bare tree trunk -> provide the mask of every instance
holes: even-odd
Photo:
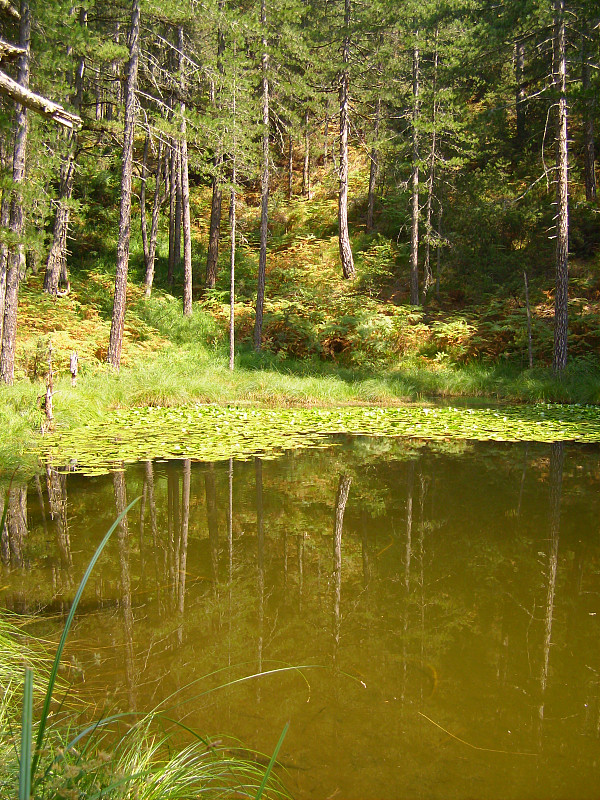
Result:
[[[155,177],[155,186],[151,222],[150,234],[148,242],[148,253],[144,252],[146,270],[145,281],[145,296],[150,298],[154,277],[154,270],[157,242],[158,226],[161,203],[160,189],[163,157],[163,147],[162,140],[159,139],[157,153],[157,163]],[[145,205],[142,203],[142,214],[145,219]]]
[[[568,135],[567,131],[568,115],[566,92],[566,48],[564,0],[554,0],[554,83],[558,98],[557,132],[556,139],[556,217],[557,225],[556,248],[556,277],[553,370],[560,376],[566,367],[568,347],[568,237],[569,233],[568,204]]]
[[[169,213],[169,244],[168,267],[167,281],[170,288],[172,289],[174,281],[175,253],[176,202],[177,190],[177,145],[176,140],[172,138],[170,144],[170,170],[169,193],[170,202]]]
[[[420,88],[418,31],[416,31],[413,52],[413,115],[412,138],[412,181],[411,214],[410,268],[410,303],[417,306],[419,302],[418,248],[419,244],[419,133],[418,129],[420,108],[419,90]]]
[[[70,213],[69,202],[72,196],[75,171],[75,160],[77,144],[77,132],[72,128],[67,135],[67,145],[66,154],[61,167],[60,193],[53,231],[53,242],[47,259],[44,283],[44,290],[56,298],[61,282],[68,287],[67,258],[67,243]],[[83,93],[83,79],[85,68],[85,58],[81,57],[77,66],[74,85],[73,105],[80,115]],[[79,21],[82,27],[87,26],[87,13],[86,9],[81,9]]]
[[[432,233],[432,227],[431,222],[433,194],[435,174],[436,151],[437,137],[437,82],[438,60],[438,29],[436,26],[435,35],[434,60],[434,68],[432,90],[432,131],[429,174],[426,208],[425,230],[426,230],[424,270],[423,303],[425,303],[428,291],[433,283],[433,278],[430,257]]]
[[[217,173],[222,163],[222,156],[220,155],[215,158],[214,166],[215,172],[213,178],[211,210],[207,256],[206,277],[206,288],[215,288],[218,267],[218,256],[222,207],[222,191],[220,178]]]
[[[340,157],[338,211],[339,239],[339,248],[342,267],[343,277],[347,279],[353,279],[356,275],[349,237],[348,220],[348,174],[349,170],[348,147],[349,119],[349,75],[351,0],[345,0],[344,28],[345,28],[342,56],[344,67],[341,74],[339,95],[340,103]]]
[[[515,67],[516,101],[515,105],[516,115],[516,143],[518,148],[522,150],[525,140],[525,130],[526,90],[524,80],[525,58],[525,43],[524,39],[520,38],[515,41]]]
[[[235,347],[235,263],[236,241],[236,192],[234,187],[232,187],[230,197],[231,242],[230,253],[230,308],[229,331],[229,370],[234,371]],[[232,182],[235,186],[236,172],[235,161],[234,163],[232,177]]]
[[[148,131],[145,137],[141,170],[140,193],[140,219],[142,240],[144,260],[146,267],[149,259],[149,244],[147,228],[146,211],[146,187],[148,171],[147,166],[149,143],[150,136]]]
[[[293,137],[290,129],[288,136],[288,200],[291,200],[293,196]]]
[[[133,146],[135,122],[135,102],[140,44],[139,40],[140,30],[140,0],[133,0],[132,5],[129,47],[130,55],[126,87],[124,134],[119,231],[113,312],[107,358],[108,363],[118,371],[120,364],[125,317],[131,218],[131,193]]]
[[[440,291],[441,265],[441,250],[442,228],[442,220],[443,208],[442,201],[440,198],[439,200],[437,222],[437,238],[436,261],[436,296],[439,297]]]
[[[379,168],[378,142],[381,111],[381,97],[378,96],[375,104],[374,139],[370,156],[370,168],[366,226],[367,232],[372,232],[374,225],[374,213],[375,191]]]
[[[304,119],[304,144],[305,146],[303,168],[303,189],[302,187],[303,196],[310,200],[311,198],[310,175],[310,148],[309,125],[309,112],[306,108]]]
[[[16,244],[9,249],[6,282],[0,365],[0,379],[7,384],[12,384],[14,380],[14,364],[15,358],[19,280],[24,259],[24,245]],[[20,189],[25,177],[26,148],[27,144],[27,111],[25,106],[17,105],[16,110],[14,151],[13,160],[13,185],[10,204],[9,229],[17,241],[23,235],[23,209]],[[29,85],[31,18],[28,0],[21,0],[20,9],[21,16],[19,45],[24,52],[19,58],[18,83],[27,90]]]
[[[329,154],[328,151],[328,144],[329,136],[328,138],[329,126],[329,97],[327,96],[325,100],[325,109],[324,132],[323,152],[324,162],[324,166],[326,166]]]
[[[219,137],[217,144],[214,161],[214,167],[215,171],[213,176],[211,210],[206,268],[206,287],[211,289],[215,287],[218,268],[218,258],[222,211],[222,177],[221,172],[223,163],[222,142]],[[224,73],[223,56],[225,49],[225,38],[220,27],[217,33],[217,70],[221,78],[219,85],[215,87],[213,101],[219,111],[221,107],[222,77]],[[223,12],[224,4],[223,0],[219,0],[219,12]]]
[[[9,251],[5,243],[0,242],[0,350],[1,348],[5,303],[8,255]],[[10,217],[10,189],[4,188],[2,194],[2,199],[0,207],[0,227],[4,229],[8,228]],[[0,161],[3,169],[8,169],[9,156],[3,142],[0,142]]]
[[[189,191],[188,158],[186,126],[186,108],[185,103],[182,99],[180,106],[181,118],[181,141],[180,146],[183,228],[184,252],[184,276],[183,299],[183,314],[189,317],[192,313],[192,265],[191,232],[190,200]],[[185,86],[184,59],[183,55],[184,45],[183,27],[179,25],[178,34],[180,81],[181,96],[185,96]]]
[[[173,281],[175,275],[179,275],[181,267],[181,249],[182,227],[182,209],[183,205],[182,198],[182,143],[177,141],[175,154],[176,158],[175,214],[174,231],[174,250],[173,273]]]
[[[237,169],[237,155],[236,150],[237,146],[236,125],[237,99],[236,60],[236,49],[234,41],[233,50],[233,81],[232,104],[232,116],[233,138],[232,147],[233,151],[232,162],[232,171],[229,215],[231,232],[230,249],[230,307],[229,330],[229,370],[234,371],[235,361],[235,267],[236,241],[236,191]]]
[[[584,165],[586,196],[587,202],[595,202],[597,194],[595,167],[594,123],[596,100],[595,96],[590,93],[590,71],[591,67],[588,40],[589,33],[586,26],[582,39],[582,77],[583,101],[585,105],[583,125],[584,141]]]
[[[269,93],[267,39],[266,35],[267,27],[266,0],[261,0],[262,52],[261,62],[262,72],[262,100],[263,124],[262,145],[263,167],[261,183],[261,206],[260,245],[254,337],[254,347],[257,352],[261,350],[266,271],[268,223],[269,177]]]

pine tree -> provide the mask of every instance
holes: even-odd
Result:
[[[133,0],[132,4],[129,40],[129,49],[130,53],[125,94],[124,142],[123,147],[119,231],[115,285],[112,319],[107,358],[108,363],[118,371],[120,364],[126,303],[131,217],[131,192],[133,147],[135,124],[135,107],[140,45],[140,0]]]

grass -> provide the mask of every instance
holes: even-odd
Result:
[[[152,406],[177,406],[191,403],[256,404],[270,407],[351,405],[356,404],[396,405],[411,401],[464,397],[506,402],[565,402],[596,403],[600,398],[600,369],[589,359],[573,360],[560,381],[547,366],[524,370],[515,364],[480,360],[461,364],[449,358],[427,359],[414,354],[403,356],[387,367],[354,368],[325,362],[315,358],[300,360],[269,353],[258,355],[249,350],[238,352],[235,372],[228,370],[227,356],[206,314],[197,310],[189,322],[177,319],[175,328],[177,341],[150,353],[132,354],[130,364],[122,367],[118,374],[100,363],[84,370],[75,388],[64,373],[56,378],[54,400],[55,429],[71,429],[106,419],[113,409]],[[44,416],[41,406],[44,393],[44,380],[24,379],[5,389],[0,407],[0,464],[6,476],[16,468],[32,474],[37,467]],[[164,304],[169,319],[174,313],[174,302],[168,299],[155,304],[154,309]]]

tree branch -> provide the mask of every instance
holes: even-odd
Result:
[[[10,4],[9,0],[0,0],[0,10],[4,11],[10,16],[11,16],[16,20],[20,20],[21,18],[19,11]]]
[[[0,71],[0,94],[4,94],[24,106],[68,128],[79,128],[82,124],[81,118],[77,115],[67,111],[60,105],[23,87],[4,72]]]
[[[7,61],[12,60],[25,53],[24,49],[16,45],[10,43],[0,38],[0,61]]]

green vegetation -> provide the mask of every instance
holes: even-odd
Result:
[[[87,474],[100,474],[125,463],[163,459],[192,458],[205,461],[215,461],[229,458],[244,459],[254,455],[268,458],[294,448],[330,445],[325,437],[338,434],[396,437],[412,437],[425,440],[561,441],[600,442],[600,410],[595,407],[536,405],[497,409],[483,408],[404,407],[400,408],[349,407],[325,408],[263,409],[205,405],[166,409],[155,407],[116,412],[109,421],[77,429],[49,439],[43,455],[54,466],[76,465]]]

